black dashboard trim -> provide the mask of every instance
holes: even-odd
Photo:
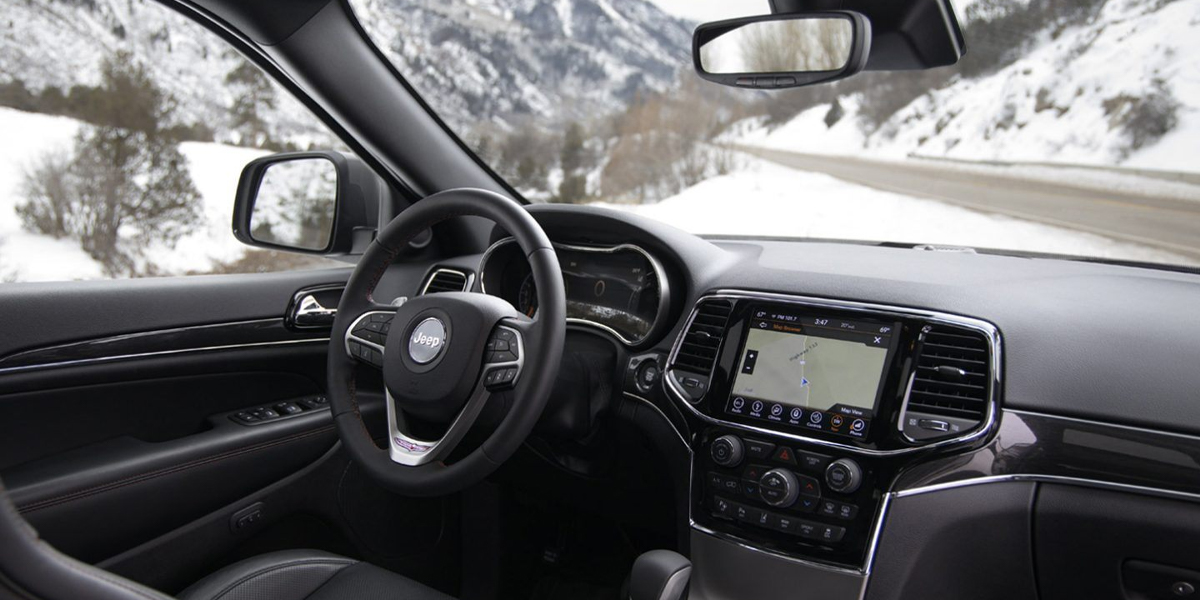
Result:
[[[98,338],[38,348],[10,355],[0,360],[0,375],[4,374],[191,353],[221,351],[260,347],[286,346],[300,344],[329,343],[328,333],[320,330],[295,332],[287,328],[282,317],[152,330]]]
[[[969,453],[930,460],[910,468],[898,477],[891,488],[892,493],[905,496],[965,486],[1007,481],[1073,482],[1078,485],[1200,502],[1200,437],[1116,424],[1015,410],[1003,410],[997,433],[990,443]]]
[[[659,299],[655,319],[646,335],[638,339],[629,339],[610,327],[590,320],[571,317],[566,318],[568,324],[582,325],[595,328],[612,336],[625,346],[637,348],[654,339],[665,330],[670,304],[670,285],[662,264],[654,255],[638,245],[627,243],[612,245],[587,246],[552,242],[552,246],[559,249],[581,252],[602,253],[614,253],[620,251],[634,251],[645,257],[654,270],[659,288]],[[483,253],[478,267],[480,291],[486,294],[485,275],[487,264],[494,251],[515,241],[513,237],[506,237],[495,242]]]
[[[1001,366],[1003,362],[1000,331],[990,323],[974,318],[935,311],[869,303],[765,292],[737,290],[717,290],[700,296],[695,303],[668,356],[666,374],[663,378],[666,389],[675,400],[694,416],[709,424],[730,428],[753,434],[782,437],[794,441],[842,450],[867,456],[896,456],[968,444],[988,437],[995,429],[1000,402],[999,391],[1002,379]],[[979,427],[964,435],[909,448],[881,450],[868,449],[831,440],[820,439],[779,430],[762,428],[712,417],[697,409],[670,373],[683,340],[697,314],[699,304],[712,300],[748,300],[791,304],[820,309],[836,309],[875,316],[917,318],[933,324],[940,324],[967,328],[979,332],[988,338],[990,346],[990,381],[985,418]],[[907,389],[900,409],[908,407],[908,393]]]

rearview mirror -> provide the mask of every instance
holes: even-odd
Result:
[[[704,79],[725,85],[748,88],[775,89],[797,87],[833,81],[851,76],[863,70],[870,52],[871,32],[869,21],[859,13],[851,11],[830,11],[798,14],[765,15],[703,24],[696,29],[693,38],[693,52],[696,71]]]
[[[371,242],[375,228],[384,214],[388,220],[396,211],[395,200],[389,186],[357,158],[333,151],[275,153],[252,161],[243,170],[235,201],[233,232],[238,240],[250,246],[329,256],[360,253]]]

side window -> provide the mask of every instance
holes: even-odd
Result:
[[[242,167],[252,159],[277,151],[345,148],[298,101],[215,35],[164,7],[148,0],[35,0],[7,5],[0,33],[0,282],[45,281],[271,271],[336,266],[342,263],[302,255],[253,249],[236,242],[231,232],[233,197]]]

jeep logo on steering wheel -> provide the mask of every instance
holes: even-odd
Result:
[[[419,364],[427,364],[439,356],[446,343],[446,330],[445,325],[439,318],[431,317],[424,320],[414,329],[408,344],[408,352],[413,361]]]

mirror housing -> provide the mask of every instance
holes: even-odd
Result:
[[[243,169],[236,193],[232,227],[235,238],[246,245],[268,249],[327,256],[336,256],[362,253],[372,241],[379,222],[381,210],[390,210],[392,199],[389,186],[357,158],[334,151],[311,151],[273,154],[253,160]],[[288,244],[280,237],[268,239],[261,235],[256,238],[254,227],[262,222],[255,220],[255,206],[260,202],[259,194],[270,170],[274,167],[271,182],[274,187],[296,171],[285,167],[299,165],[301,161],[326,161],[331,165],[332,185],[321,183],[320,192],[331,192],[329,215],[320,215],[322,226],[332,216],[327,235],[318,235],[317,239],[326,242],[323,246]],[[319,162],[313,162],[314,168],[321,169]]]
[[[831,11],[763,15],[706,23],[698,26],[693,35],[693,61],[696,72],[703,79],[727,86],[760,89],[784,89],[830,82],[849,77],[865,69],[870,52],[872,36],[870,21],[859,12],[837,10]],[[845,61],[840,67],[826,70],[754,70],[743,72],[710,72],[705,64],[707,56],[704,49],[720,38],[740,30],[761,29],[768,25],[777,24],[781,27],[797,21],[840,23],[848,25],[850,37],[848,47],[838,49],[838,63],[842,62],[841,57],[844,53]]]

